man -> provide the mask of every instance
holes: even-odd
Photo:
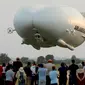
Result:
[[[20,67],[24,66],[23,65],[19,58],[16,58],[16,61],[13,62],[13,72],[15,72],[14,78],[13,82],[14,80],[14,84],[16,81],[16,76],[15,76]]]
[[[31,85],[34,85],[35,82],[35,85],[36,85],[36,63],[34,61],[31,67],[32,74],[31,81]]]
[[[3,68],[0,64],[0,84],[2,85],[3,83],[2,75],[3,69]]]
[[[22,63],[19,58],[16,58],[16,61],[13,62],[13,71],[16,73],[22,65]]]
[[[30,68],[31,67],[31,63],[29,62],[28,62],[26,67],[24,67],[24,70],[26,74],[26,85],[31,85],[31,80],[32,72]]]
[[[51,80],[51,84],[49,85],[58,85],[58,77],[57,79],[58,75],[58,74],[55,68],[55,66],[53,66],[52,69],[53,70],[49,72],[49,75]]]
[[[72,60],[72,64],[69,66],[70,74],[69,81],[69,85],[77,85],[76,76],[76,70],[78,69],[78,65],[75,64],[75,60]]]
[[[52,69],[53,66],[56,66],[51,62],[54,62],[50,59],[49,59],[47,64],[45,64],[46,69],[47,67],[46,79],[46,85],[50,85],[50,82],[49,73]]]
[[[39,85],[46,85],[46,73],[47,69],[45,68],[44,68],[43,64],[40,64],[39,67],[38,71],[39,77]]]
[[[66,64],[62,62],[61,65],[62,66],[58,69],[59,73],[59,85],[66,85],[67,79],[67,73],[68,67],[64,65]]]

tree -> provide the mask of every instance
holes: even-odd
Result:
[[[38,64],[45,63],[45,58],[43,56],[39,56],[37,59],[37,62]]]
[[[11,60],[6,53],[1,53],[0,56],[0,63],[2,64],[3,63],[7,63]]]
[[[49,54],[48,55],[47,54],[45,58],[46,60],[47,62],[50,58],[53,62],[54,60],[54,56]]]
[[[28,62],[29,58],[27,57],[22,57],[21,60],[21,62],[26,64]]]
[[[71,60],[76,60],[76,56],[74,55],[72,55]]]
[[[75,55],[74,54],[71,58],[71,60],[75,60],[76,62],[76,64],[81,63],[81,61],[78,57],[77,59]]]

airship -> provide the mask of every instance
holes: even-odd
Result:
[[[81,13],[76,9],[71,7],[65,6],[46,6],[48,7],[44,7],[37,10],[38,9],[25,8],[21,8],[23,9],[18,10],[14,16],[14,20],[13,21],[14,27],[15,29],[13,30],[9,28],[8,29],[9,34],[11,32],[16,31],[18,34],[22,39],[21,45],[22,44],[32,45],[35,49],[40,50],[42,48],[48,48],[52,47],[59,46],[63,48],[67,48],[71,50],[73,50],[80,45],[85,41],[85,20]]]

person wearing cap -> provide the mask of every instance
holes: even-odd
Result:
[[[26,85],[26,73],[25,72],[23,66],[20,67],[19,70],[17,71],[17,73],[16,73],[16,78],[17,78],[17,80],[15,85]],[[21,78],[21,75],[23,78]],[[20,79],[21,78],[21,79]]]
[[[47,68],[46,79],[46,85],[50,85],[50,82],[49,73],[52,69],[53,66],[55,66],[55,63],[54,65],[52,59],[49,59],[47,63],[43,65]]]

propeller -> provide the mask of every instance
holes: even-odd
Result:
[[[7,30],[7,32],[10,34],[14,32],[12,31],[16,31],[12,28],[10,26]]]

